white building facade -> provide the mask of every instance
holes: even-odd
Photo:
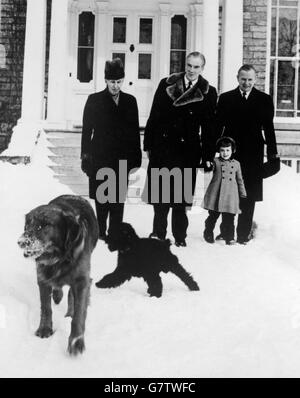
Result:
[[[183,70],[185,57],[190,51],[200,51],[205,54],[207,61],[204,76],[211,84],[224,90],[233,88],[236,83],[236,71],[243,61],[243,2],[239,0],[225,0],[223,18],[223,52],[220,72],[219,29],[219,0],[175,0],[167,2],[156,0],[144,0],[139,2],[132,0],[52,0],[47,102],[44,95],[46,34],[46,0],[27,0],[27,10],[22,101],[22,115],[18,125],[41,121],[46,128],[63,129],[70,129],[81,125],[83,108],[88,95],[105,87],[104,78],[104,66],[107,59],[119,57],[123,60],[125,67],[125,79],[123,90],[136,96],[139,108],[141,126],[145,125],[149,112],[155,90],[160,79],[172,73]]]

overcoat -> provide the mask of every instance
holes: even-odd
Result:
[[[243,99],[238,86],[236,89],[220,95],[217,107],[216,118],[217,136],[222,135],[232,137],[236,143],[236,149],[235,158],[240,162],[248,198],[255,201],[263,201],[263,180],[262,173],[264,158],[264,149],[266,144],[267,155],[272,156],[277,154],[276,140],[273,121],[274,113],[274,109],[272,97],[254,88],[252,88],[247,100]]]
[[[205,209],[225,213],[240,214],[239,201],[240,197],[244,198],[247,196],[242,175],[240,164],[239,162],[233,159],[229,160],[225,160],[221,158],[216,158],[214,161],[214,170],[212,179],[206,191],[202,205]]]
[[[119,164],[119,160],[126,160],[128,172],[132,169],[140,167],[141,163],[141,153],[139,128],[138,109],[135,97],[121,91],[120,90],[118,106],[115,102],[107,89],[89,96],[84,109],[81,148],[81,155],[86,154],[91,156],[93,167],[93,171],[89,179],[89,197],[95,199],[96,190],[100,182],[96,180],[96,173],[101,168],[108,167],[114,169],[118,174]]]
[[[201,160],[212,160],[214,156],[214,133],[213,124],[215,113],[217,97],[216,89],[210,85],[203,77],[199,76],[197,83],[185,92],[184,79],[184,73],[176,73],[166,78],[162,79],[156,91],[149,118],[146,125],[144,140],[144,150],[150,152],[150,156],[145,187],[143,194],[144,202],[153,203],[151,195],[151,170],[154,168],[171,170],[177,168],[183,171],[184,168],[191,168],[193,172],[192,187],[194,192],[196,172]],[[170,190],[171,194],[170,203],[174,205],[174,187],[171,182]],[[183,177],[182,186],[186,183]],[[182,198],[184,203],[191,204]]]

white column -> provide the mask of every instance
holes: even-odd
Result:
[[[218,87],[218,53],[219,31],[219,0],[203,0],[203,6],[202,29],[202,52],[206,59],[206,65],[204,70],[203,75],[209,82],[212,86]]]
[[[203,12],[202,8],[202,4],[193,4],[192,6],[191,4],[192,22],[192,28],[191,47],[190,51],[198,51],[202,52],[203,50],[202,26]]]
[[[96,90],[98,91],[104,89],[106,84],[105,85],[104,75],[105,61],[111,57],[107,50],[107,46],[108,40],[107,41],[108,29],[107,23],[108,17],[108,3],[105,1],[97,1],[97,22],[95,42],[96,70],[95,69],[96,83]]]
[[[45,55],[46,33],[46,0],[27,0],[26,28],[25,39],[24,61],[23,78],[22,104],[21,119],[18,124],[41,122],[43,116],[44,82],[45,76]]]
[[[166,3],[159,3],[160,11],[160,42],[159,65],[159,77],[160,79],[169,75],[170,71],[170,58],[171,36],[171,29],[170,8],[170,4]]]
[[[53,124],[62,127],[64,126],[66,117],[67,82],[68,42],[68,0],[52,0],[51,21],[50,46],[49,59],[48,95],[47,122],[49,125]]]
[[[223,15],[222,53],[221,74],[221,92],[231,90],[237,86],[237,82],[236,78],[237,72],[243,61],[243,1],[239,0],[224,0]]]

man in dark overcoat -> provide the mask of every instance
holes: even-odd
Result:
[[[149,161],[146,184],[143,194],[143,199],[154,206],[153,232],[149,236],[165,240],[167,229],[167,219],[170,208],[172,208],[172,232],[177,246],[186,246],[188,219],[186,212],[186,207],[192,204],[197,172],[201,160],[207,165],[213,160],[215,138],[213,132],[213,123],[217,98],[217,91],[201,75],[205,65],[205,58],[200,52],[194,52],[187,55],[185,72],[172,74],[167,78],[162,79],[156,91],[154,98],[150,115],[145,128],[144,149],[148,153]],[[154,170],[163,171],[180,170],[181,184],[177,184],[179,176],[171,177],[169,188],[170,198],[165,200],[162,196],[162,192],[166,188],[164,182],[160,179],[158,185],[156,177],[152,174]],[[191,192],[190,199],[184,195],[184,186],[188,187]],[[159,188],[159,195],[153,191],[154,182]],[[179,193],[177,187],[181,185],[183,191]],[[188,168],[192,173],[183,174]]]
[[[235,157],[240,163],[247,193],[247,199],[241,199],[240,205],[241,213],[238,218],[237,231],[237,242],[241,244],[246,244],[251,238],[251,231],[254,212],[256,201],[263,201],[263,177],[262,173],[264,158],[264,150],[266,144],[266,154],[270,162],[278,162],[277,148],[273,122],[274,112],[274,108],[272,98],[267,94],[256,89],[254,86],[256,79],[256,73],[255,68],[251,65],[243,65],[238,72],[237,78],[239,86],[235,89],[221,94],[217,106],[216,118],[217,124],[217,136],[225,135],[233,138],[236,143],[236,150]]]
[[[84,109],[81,149],[82,169],[89,177],[89,197],[95,200],[96,210],[99,227],[99,239],[106,240],[110,230],[122,222],[128,182],[128,176],[131,169],[141,167],[141,156],[138,109],[135,97],[121,91],[124,78],[124,68],[120,59],[115,59],[111,61],[107,61],[105,67],[105,76],[106,88],[102,91],[89,96]],[[114,182],[115,194],[105,202],[99,193],[102,184],[108,184],[108,175],[97,180],[97,172],[106,169],[113,171],[115,178]],[[119,168],[119,160],[126,161],[126,171],[124,175],[124,162],[121,171]],[[124,182],[119,187],[119,180],[120,172],[125,180],[125,189],[123,189]],[[109,216],[109,227],[107,230],[107,222]]]

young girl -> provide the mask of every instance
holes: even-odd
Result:
[[[215,158],[213,176],[205,194],[202,207],[208,210],[209,215],[205,222],[204,239],[209,243],[214,243],[214,227],[221,213],[222,215],[221,234],[227,245],[231,245],[235,243],[234,238],[234,220],[235,214],[240,214],[239,201],[240,198],[246,198],[246,192],[243,180],[240,164],[237,160],[231,159],[236,147],[235,142],[231,137],[222,137],[216,142],[217,151],[220,155],[219,158]]]

